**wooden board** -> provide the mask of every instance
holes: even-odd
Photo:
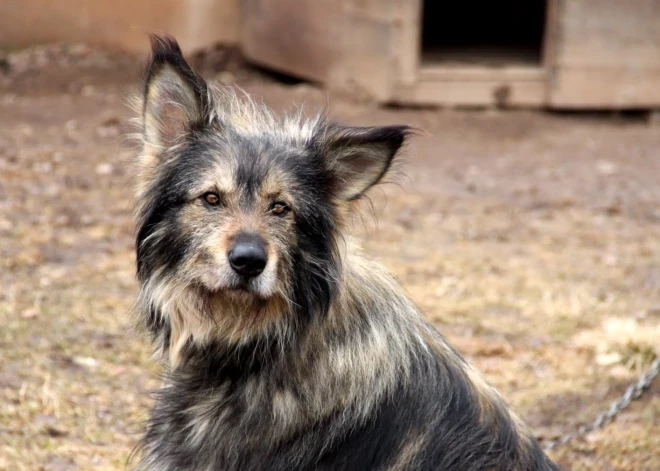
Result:
[[[614,1],[592,0],[559,0],[556,12],[557,23],[549,32],[553,44],[552,55],[549,59],[551,74],[549,97],[550,106],[556,108],[643,108],[660,106],[660,0],[636,0]]]
[[[241,45],[247,57],[255,62],[282,72],[308,79],[325,82],[328,78],[330,69],[341,56],[341,46],[340,30],[337,25],[342,21],[340,3],[332,0],[317,0],[313,2],[306,0],[247,0],[243,2],[242,11]]]
[[[545,104],[546,90],[546,77],[542,68],[526,67],[513,67],[496,69],[472,67],[461,68],[423,66],[420,71],[419,80],[415,83],[398,87],[395,102],[405,104],[481,107],[486,106],[515,107],[539,107]]]
[[[225,43],[237,43],[239,39],[239,0],[123,0],[105,1],[75,0],[0,0],[0,45],[15,47],[58,41],[84,41],[142,54],[146,54],[149,49],[148,32],[168,33],[176,37],[186,53],[220,42]]]
[[[383,102],[389,98],[394,80],[395,55],[393,50],[396,28],[396,11],[399,5],[398,0],[245,0],[242,5],[241,43],[246,56],[252,61],[289,74],[326,83],[332,89],[348,90]]]

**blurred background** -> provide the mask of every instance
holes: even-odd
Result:
[[[124,470],[150,403],[148,392],[159,385],[158,368],[142,335],[130,331],[130,312],[135,293],[131,163],[138,153],[126,138],[133,115],[126,103],[140,91],[150,32],[170,33],[178,39],[193,65],[210,80],[238,85],[279,111],[303,105],[311,113],[328,105],[332,118],[358,125],[404,123],[423,129],[407,149],[400,184],[380,187],[373,196],[374,215],[355,227],[369,251],[391,269],[427,316],[498,388],[541,440],[552,440],[589,422],[625,392],[660,352],[660,0],[520,0],[448,2],[413,0],[1,0],[0,9],[0,470]],[[660,384],[657,380],[641,398],[622,412],[614,423],[550,452],[565,470],[660,470]]]

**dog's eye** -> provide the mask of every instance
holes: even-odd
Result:
[[[287,214],[290,210],[290,208],[288,204],[284,202],[275,202],[271,207],[271,212],[275,215],[279,216],[283,216]]]
[[[220,198],[218,194],[213,192],[208,192],[203,195],[202,196],[202,200],[209,206],[218,206],[220,203]]]

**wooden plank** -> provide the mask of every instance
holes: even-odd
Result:
[[[242,11],[241,44],[246,56],[255,62],[283,72],[314,80],[324,81],[328,79],[330,70],[342,56],[341,28],[343,16],[340,2],[329,0],[280,0],[276,1],[266,0],[249,0],[243,2]]]
[[[396,50],[393,44],[395,36],[395,26],[390,22],[385,23],[360,16],[352,16],[348,13],[342,20],[344,25],[343,36],[345,46],[340,64],[332,68],[329,83],[331,88],[346,90],[359,96],[382,102],[390,99],[393,86],[396,80]]]
[[[396,37],[393,45],[397,69],[396,73],[399,81],[405,84],[412,84],[418,80],[419,74],[422,45],[421,44],[421,30],[423,10],[423,0],[406,0],[408,1],[398,2],[395,12],[394,24]]]
[[[548,70],[559,53],[557,53],[560,35],[559,21],[560,3],[564,0],[547,0],[546,9],[546,20],[543,39],[542,42],[542,51],[541,58],[542,66]]]
[[[448,78],[440,80],[421,80],[413,85],[402,85],[396,89],[395,103],[410,105],[436,105],[460,107],[489,107],[493,106],[512,107],[540,107],[545,105],[546,87],[545,80],[488,80],[484,78],[478,80],[470,81],[459,79],[454,80]]]
[[[410,1],[404,2],[397,0],[343,0],[344,12],[351,16],[365,18],[383,23],[388,23],[396,14],[401,3],[415,3]]]
[[[623,108],[660,106],[660,84],[658,72],[660,65],[660,0],[650,0],[605,1],[600,0],[561,0],[557,10],[557,22],[552,57],[548,58],[551,69],[551,88],[549,94],[550,106],[557,108]]]
[[[239,0],[200,0],[192,2],[187,0],[119,0],[111,1],[67,0],[36,0],[6,1],[0,0],[0,45],[15,47],[57,41],[83,41],[144,54],[149,50],[148,32],[167,32],[177,38],[186,53],[218,42],[237,43],[239,39]]]
[[[545,80],[546,73],[541,67],[523,66],[517,66],[496,68],[486,67],[456,67],[428,65],[424,64],[420,71],[419,76],[422,81],[444,80],[457,81],[538,81]]]
[[[608,67],[615,66],[642,67],[656,67],[660,59],[660,2],[656,0],[633,0],[617,1],[587,0],[564,0],[560,20],[562,28],[563,47],[557,58],[559,64],[584,67],[593,67],[597,66]]]
[[[581,109],[585,108],[600,109],[621,109],[659,107],[660,103],[660,68],[654,69],[640,69],[636,70],[619,67],[607,69],[588,69],[580,67],[576,68],[562,68],[561,72],[554,78],[551,104],[554,108],[571,109]]]
[[[246,56],[254,62],[294,75],[327,83],[330,88],[345,90],[380,101],[389,99],[394,81],[395,55],[393,44],[395,40],[395,9],[398,0],[277,0],[245,0],[242,8],[241,43]]]

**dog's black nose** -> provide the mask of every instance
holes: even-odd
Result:
[[[267,263],[267,254],[265,248],[265,243],[262,238],[255,234],[240,234],[235,240],[228,254],[228,258],[231,266],[235,272],[244,277],[254,277],[260,274],[264,269]]]

